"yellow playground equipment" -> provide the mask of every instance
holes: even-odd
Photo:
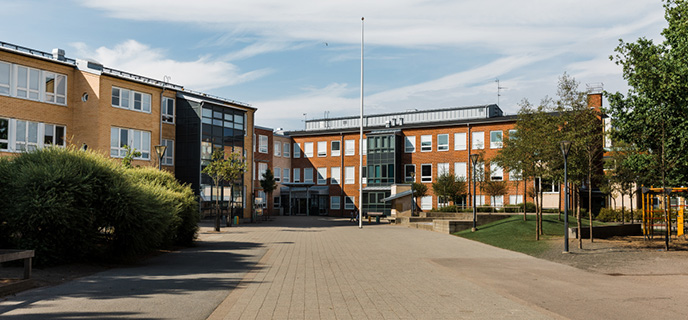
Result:
[[[656,229],[663,230],[659,235],[667,236],[667,229],[669,235],[673,234],[677,237],[685,237],[686,228],[685,219],[685,213],[688,202],[688,188],[683,187],[679,188],[666,188],[642,187],[643,225],[643,234],[646,240],[654,237]],[[669,202],[665,203],[668,195]],[[665,208],[669,214],[665,214]]]

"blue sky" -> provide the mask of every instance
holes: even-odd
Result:
[[[635,41],[639,36],[661,41],[660,32],[666,25],[661,2],[654,0],[556,1],[468,0],[288,1],[278,0],[220,1],[142,0],[0,1],[0,40],[43,51],[58,47],[66,50],[68,57],[93,59],[107,66],[157,79],[170,76],[172,82],[193,89],[248,103],[257,108],[256,125],[293,130],[303,128],[303,118],[322,118],[327,110],[330,117],[357,115],[359,111],[361,17],[365,17],[365,113],[376,113],[497,103],[497,77],[502,87],[500,106],[507,114],[518,112],[518,103],[524,98],[536,103],[546,96],[555,96],[558,77],[566,72],[576,78],[584,90],[586,83],[604,83],[605,90],[626,92],[627,88],[619,67],[608,59],[620,40]]]

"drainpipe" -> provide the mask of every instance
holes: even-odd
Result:
[[[467,170],[467,176],[470,172],[471,180],[475,179],[475,176],[471,170],[473,169],[473,165],[471,163],[470,159],[470,155],[472,151],[472,145],[471,143],[472,139],[470,123],[466,123],[468,132],[466,144],[468,152],[469,151],[467,155],[467,162],[470,166],[470,170]],[[472,197],[473,193],[475,193],[475,190],[473,189],[471,194],[471,186],[469,182],[469,194],[468,196],[470,200],[472,206],[474,206],[474,197]]]
[[[343,149],[344,145],[343,132],[340,132],[340,174],[339,181],[340,191],[340,216],[344,216],[344,206],[346,201],[341,201],[342,200],[344,200],[343,182],[344,176],[343,178],[344,170],[344,153],[342,149]]]

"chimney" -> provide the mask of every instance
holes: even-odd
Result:
[[[65,51],[62,49],[56,48],[52,50],[53,59],[61,61],[65,61]]]
[[[603,96],[602,98],[603,87],[603,83],[592,83],[586,84],[588,95],[588,107],[598,110],[602,109]]]

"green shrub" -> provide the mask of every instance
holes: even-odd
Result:
[[[600,212],[599,213],[596,218],[598,221],[605,222],[610,222],[619,221],[619,219],[621,215],[621,211],[608,208],[601,208]]]

